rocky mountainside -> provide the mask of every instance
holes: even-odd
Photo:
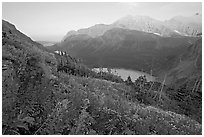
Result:
[[[194,15],[189,17],[185,17],[179,16],[173,18],[169,20],[164,22],[168,28],[172,29],[173,30],[179,34],[181,35],[190,36],[195,36],[200,33],[202,33],[202,15],[198,14],[196,14]]]
[[[81,29],[77,31],[69,31],[63,39],[64,40],[68,37],[73,35],[86,34],[92,37],[96,37],[100,36],[106,32],[108,30],[112,29],[113,27],[109,25],[102,24],[99,24],[95,25],[87,29]]]
[[[77,30],[78,31],[69,31],[64,37],[62,41],[69,37],[69,36],[82,34],[86,34],[94,38],[102,35],[107,31],[114,28],[122,28],[126,29],[142,31],[150,33],[154,33],[154,34],[166,37],[170,37],[187,36],[196,36],[197,34],[202,32],[202,15],[197,13],[193,16],[187,17],[180,16],[176,17],[173,17],[172,19],[164,21],[160,21],[149,17],[147,16],[132,16],[130,15],[122,18],[109,25],[101,24],[97,24],[91,27]]]
[[[138,80],[134,84],[129,81],[125,82],[121,81],[117,77],[104,73],[97,74],[93,72],[74,58],[65,52],[58,54],[48,50],[25,35],[16,29],[15,26],[6,21],[2,21],[2,134],[11,135],[60,135],[123,135],[132,135],[137,134],[141,135],[170,134],[202,134],[202,126],[197,112],[192,115],[189,113],[198,110],[193,106],[194,102],[190,105],[194,111],[186,110],[189,106],[184,99],[182,102],[176,101],[178,95],[173,96],[172,92],[169,93],[165,91],[161,93],[159,89],[162,85],[158,83],[151,87],[152,83],[146,82],[143,78]],[[185,92],[187,98],[190,92]],[[153,92],[153,87],[158,90]]]
[[[126,29],[135,30],[151,33],[162,36],[166,37],[171,36],[177,36],[178,34],[169,28],[161,21],[156,20],[147,16],[127,16],[125,17],[120,19],[112,24],[113,26]]]

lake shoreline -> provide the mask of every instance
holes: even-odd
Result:
[[[151,76],[151,75],[145,72],[135,70],[120,68],[92,68],[92,70],[98,73],[99,71],[100,73],[100,71],[109,73],[109,72],[114,75],[120,76],[123,80],[126,80],[128,76],[130,76],[132,80],[133,81],[134,81],[141,76],[146,76],[148,82],[149,81],[158,81],[155,79],[158,79],[154,76]]]

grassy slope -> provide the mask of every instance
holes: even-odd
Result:
[[[126,93],[132,90],[127,85],[121,84],[90,78],[84,78],[72,76],[68,76],[62,73],[60,76],[61,85],[65,89],[60,91],[64,94],[61,101],[60,100],[61,106],[59,110],[58,105],[56,109],[59,116],[57,118],[54,114],[50,116],[48,121],[39,133],[39,134],[43,133],[44,134],[48,133],[57,134],[101,134],[201,134],[201,125],[197,122],[188,118],[188,117],[171,112],[166,111],[150,106],[146,106],[142,104],[132,102],[126,98]],[[56,125],[53,130],[53,119]],[[74,117],[77,120],[73,121]]]

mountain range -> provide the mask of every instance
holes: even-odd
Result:
[[[88,28],[80,29],[77,31],[70,31],[64,36],[63,40],[64,40],[68,37],[74,35],[82,34],[86,34],[94,38],[102,35],[108,30],[115,28],[122,28],[126,29],[142,31],[150,33],[153,33],[158,35],[167,37],[172,36],[180,36],[178,35],[187,36],[195,36],[202,31],[202,15],[200,14],[196,14],[194,15],[189,17],[177,16],[172,18],[172,19],[164,21],[160,21],[147,16],[133,16],[129,15],[122,18],[109,25],[101,24],[97,24],[93,26]]]
[[[66,52],[78,58],[81,58],[85,64],[92,68],[101,66],[105,67],[118,68],[122,68],[143,71],[148,73],[153,72],[153,75],[157,77],[161,80],[164,78],[165,74],[178,65],[179,62],[184,53],[188,51],[191,46],[198,40],[200,39],[200,36],[196,36],[202,33],[201,15],[197,14],[190,17],[175,17],[169,20],[163,22],[151,18],[146,16],[127,16],[117,21],[110,25],[103,25],[105,24],[95,25],[86,29],[81,29],[77,31],[71,31],[67,33],[67,34],[61,42],[47,48],[54,51],[57,50],[67,51]],[[170,83],[175,80],[171,78],[165,82]]]

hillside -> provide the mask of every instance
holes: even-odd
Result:
[[[196,42],[189,46],[187,50],[182,54],[181,53],[180,59],[176,66],[174,67],[170,70],[169,71],[167,75],[167,84],[169,80],[170,81],[179,81],[180,79],[184,79],[189,78],[193,76],[201,76],[202,72],[202,38],[201,38],[196,41]]]
[[[13,135],[23,134],[36,135],[54,135],[58,134],[67,135],[82,135],[86,134],[93,135],[114,135],[121,134],[119,135],[143,134],[147,135],[152,134],[202,134],[202,127],[200,123],[187,116],[166,110],[168,107],[163,110],[162,106],[152,105],[146,105],[139,100],[139,96],[133,96],[137,94],[142,95],[144,93],[134,89],[128,84],[111,75],[105,74],[97,74],[91,71],[78,60],[66,53],[62,55],[50,52],[41,45],[33,41],[15,28],[15,26],[5,21],[2,21],[2,109],[2,134]]]

